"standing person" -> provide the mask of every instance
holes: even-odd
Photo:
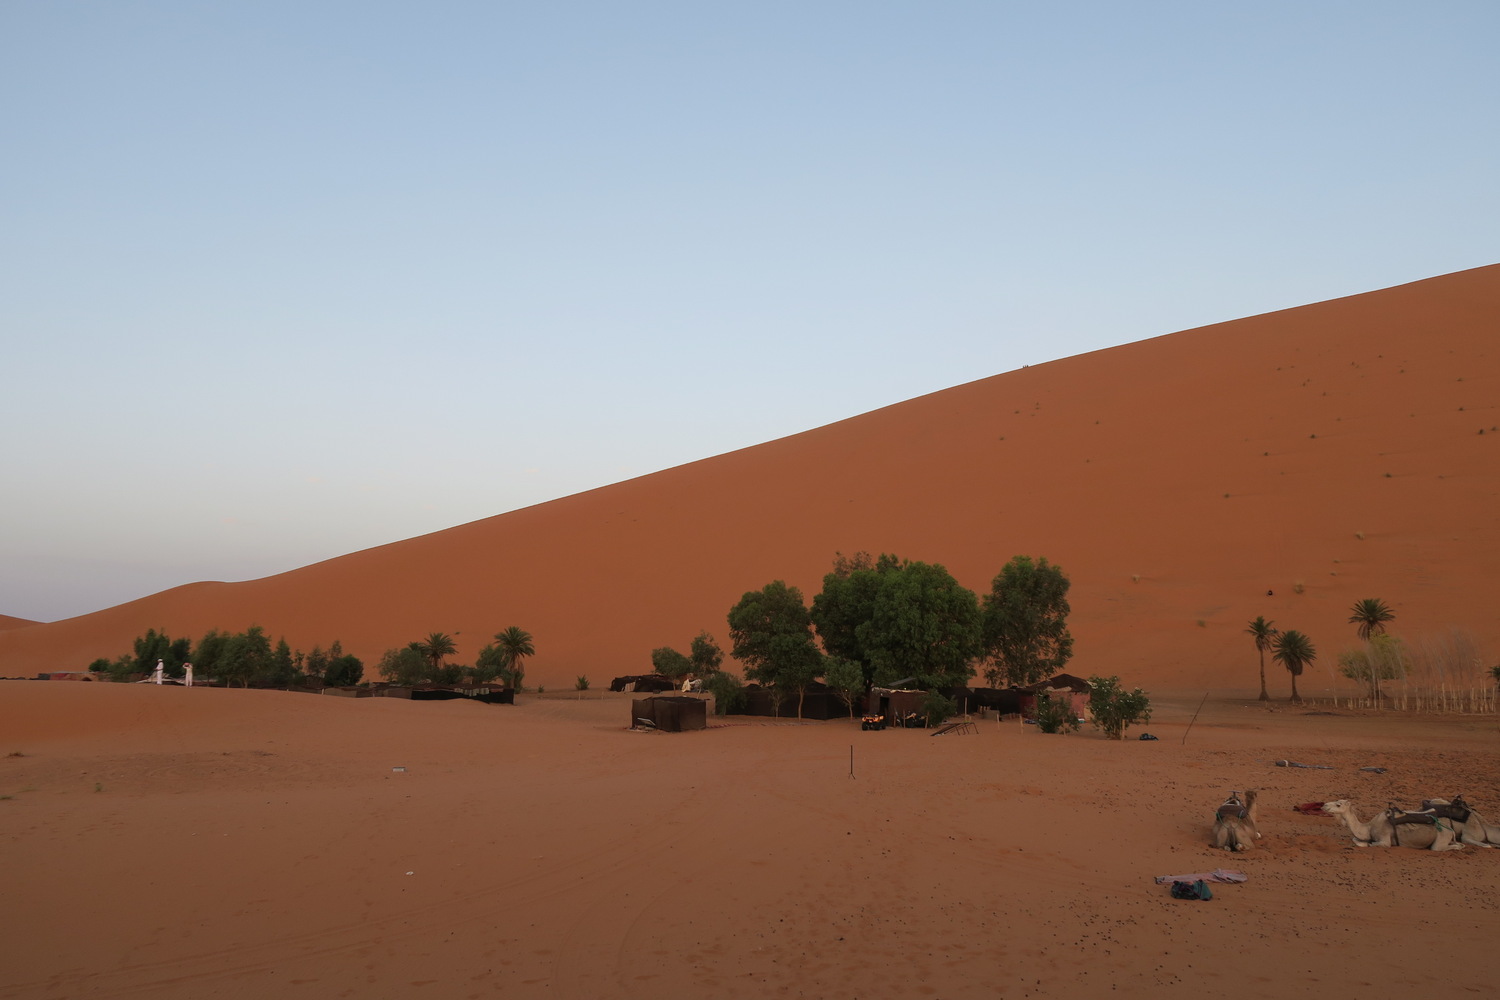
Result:
[[[162,659],[158,659],[153,675],[153,683],[160,686],[163,682],[164,665]]]
[[[193,665],[190,663],[184,663],[185,679],[185,686],[189,688],[193,686]]]

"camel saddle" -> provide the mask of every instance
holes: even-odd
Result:
[[[1423,812],[1438,818],[1451,820],[1457,824],[1467,823],[1471,811],[1462,798],[1456,796],[1451,801],[1444,803],[1435,803],[1430,800],[1423,800]]]
[[[1407,824],[1435,825],[1439,816],[1434,812],[1426,810],[1418,811],[1406,811],[1392,804],[1386,809],[1386,816],[1393,826]]]
[[[1432,825],[1440,829],[1446,829],[1440,821],[1449,817],[1439,815],[1435,810],[1411,811],[1403,810],[1392,804],[1386,809],[1386,815],[1392,825],[1392,838],[1395,845],[1400,847],[1399,830],[1400,826],[1412,824]]]
[[[1218,821],[1232,818],[1244,819],[1248,818],[1248,807],[1237,800],[1229,800],[1218,807],[1215,814]]]

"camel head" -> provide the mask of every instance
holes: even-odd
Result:
[[[1350,812],[1351,806],[1349,800],[1332,800],[1323,802],[1321,809],[1327,814],[1335,816],[1345,815]]]

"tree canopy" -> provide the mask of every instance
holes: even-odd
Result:
[[[1385,632],[1387,623],[1394,620],[1397,615],[1381,599],[1367,598],[1356,602],[1351,609],[1351,615],[1348,622],[1357,626],[1357,633],[1360,639],[1368,641],[1371,637]]]
[[[823,578],[823,589],[813,600],[812,617],[826,653],[859,665],[866,685],[915,677],[920,687],[943,687],[964,684],[973,673],[971,663],[980,653],[980,614],[976,595],[960,585],[942,565],[902,560],[889,553],[872,560],[866,552],[848,558],[839,553],[835,558],[834,569]]]
[[[918,687],[929,688],[963,686],[973,674],[972,662],[981,652],[981,629],[979,605],[974,592],[960,585],[942,565],[903,561],[900,565],[877,574],[879,582],[866,621],[855,627],[856,637],[873,671],[871,679],[878,683],[914,676]]]
[[[1034,561],[1029,556],[1019,555],[1012,558],[995,578],[983,604],[983,647],[991,662],[984,673],[992,686],[999,686],[1002,680],[1014,685],[1026,685],[1045,679],[1060,671],[1072,655],[1073,640],[1066,624],[1070,608],[1067,598],[1070,582],[1059,567],[1049,564],[1044,557]]]
[[[746,664],[745,677],[767,685],[799,692],[799,717],[801,708],[800,694],[821,672],[822,655],[814,642],[810,615],[799,589],[777,579],[758,591],[746,592],[728,614],[729,633],[732,643],[731,655]]]
[[[859,627],[872,620],[874,606],[884,575],[899,568],[900,563],[896,556],[883,554],[877,563],[866,553],[862,552],[853,557],[836,554],[833,570],[824,576],[822,591],[814,597],[811,615],[824,650],[831,656],[840,657],[859,664],[867,684],[872,678],[875,669],[871,657],[858,632]]]
[[[1279,634],[1273,641],[1273,658],[1287,669],[1292,678],[1292,703],[1300,703],[1301,699],[1296,687],[1296,678],[1301,675],[1305,666],[1316,659],[1316,651],[1309,638],[1297,630],[1288,630]]]

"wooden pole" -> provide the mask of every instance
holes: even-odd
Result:
[[[1201,709],[1206,702],[1209,693],[1206,692],[1192,718],[1189,725],[1185,731],[1182,740],[1182,744],[1185,744],[1187,736],[1196,720]]]

